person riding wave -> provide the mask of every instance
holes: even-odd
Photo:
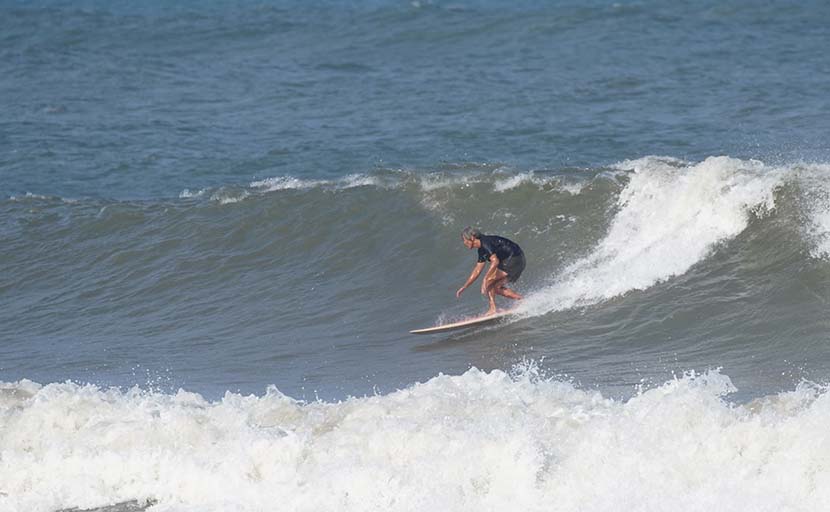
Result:
[[[523,299],[521,295],[507,287],[507,283],[512,283],[519,279],[526,265],[524,254],[520,246],[507,238],[493,235],[483,235],[480,230],[468,226],[462,233],[462,241],[467,249],[478,249],[478,259],[470,275],[465,283],[456,293],[457,298],[478,278],[488,261],[490,265],[485,274],[481,287],[481,293],[487,296],[489,301],[489,308],[486,315],[491,315],[497,312],[495,296],[500,295],[515,300]]]

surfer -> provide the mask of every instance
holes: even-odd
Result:
[[[507,287],[507,283],[515,282],[520,276],[525,267],[525,259],[523,251],[515,242],[503,237],[492,235],[484,235],[478,229],[467,227],[462,231],[462,240],[467,249],[478,249],[478,260],[464,285],[456,291],[456,297],[460,298],[462,292],[477,279],[488,261],[490,266],[485,274],[481,287],[481,293],[487,296],[489,301],[489,308],[485,315],[491,315],[496,313],[495,295],[499,295],[519,301],[523,297]]]

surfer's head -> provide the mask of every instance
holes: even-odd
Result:
[[[476,244],[475,243],[481,236],[481,231],[475,228],[467,226],[462,232],[462,240],[465,246],[469,248],[473,248]]]
[[[479,239],[481,235],[481,231],[475,228],[467,226],[462,232],[462,239],[467,240]]]

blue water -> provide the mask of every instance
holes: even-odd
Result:
[[[0,1],[0,509],[48,511],[122,504],[114,510],[262,510],[281,502],[290,510],[489,510],[556,502],[565,510],[656,510],[661,508],[747,510],[826,510],[826,438],[815,425],[826,423],[830,233],[830,4],[823,2],[561,2],[425,1],[308,2]],[[407,331],[485,311],[476,282],[459,301],[454,295],[476,261],[458,239],[468,224],[516,240],[528,255],[528,268],[515,288],[527,297],[503,325],[421,339]]]
[[[0,94],[4,98],[2,184],[6,196],[33,193],[65,197],[150,198],[175,196],[183,188],[200,188],[277,175],[332,177],[382,167],[428,168],[442,162],[498,162],[522,169],[598,166],[651,154],[693,159],[722,154],[743,158],[820,160],[826,156],[827,80],[830,61],[826,51],[828,6],[822,1],[792,5],[708,2],[683,6],[660,2],[497,3],[483,2],[249,3],[165,6],[159,4],[38,2],[3,6]]]

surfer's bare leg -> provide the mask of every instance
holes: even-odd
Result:
[[[505,285],[503,285],[495,291],[497,294],[514,300],[519,300],[523,299],[523,296],[516,292],[510,289]]]
[[[484,315],[489,315],[496,314],[497,310],[495,302],[495,291],[492,287],[489,288],[487,293],[489,302],[489,306],[488,311]]]
[[[521,300],[523,299],[522,295],[515,292],[506,286],[503,286],[497,290],[496,289],[496,294],[500,295],[509,299],[517,300]]]
[[[491,280],[485,281],[485,291],[489,301],[489,308],[485,315],[491,315],[496,313],[497,309],[495,301],[496,294],[507,296],[502,293],[504,286],[507,281],[507,274],[501,270],[497,270],[497,275]]]

